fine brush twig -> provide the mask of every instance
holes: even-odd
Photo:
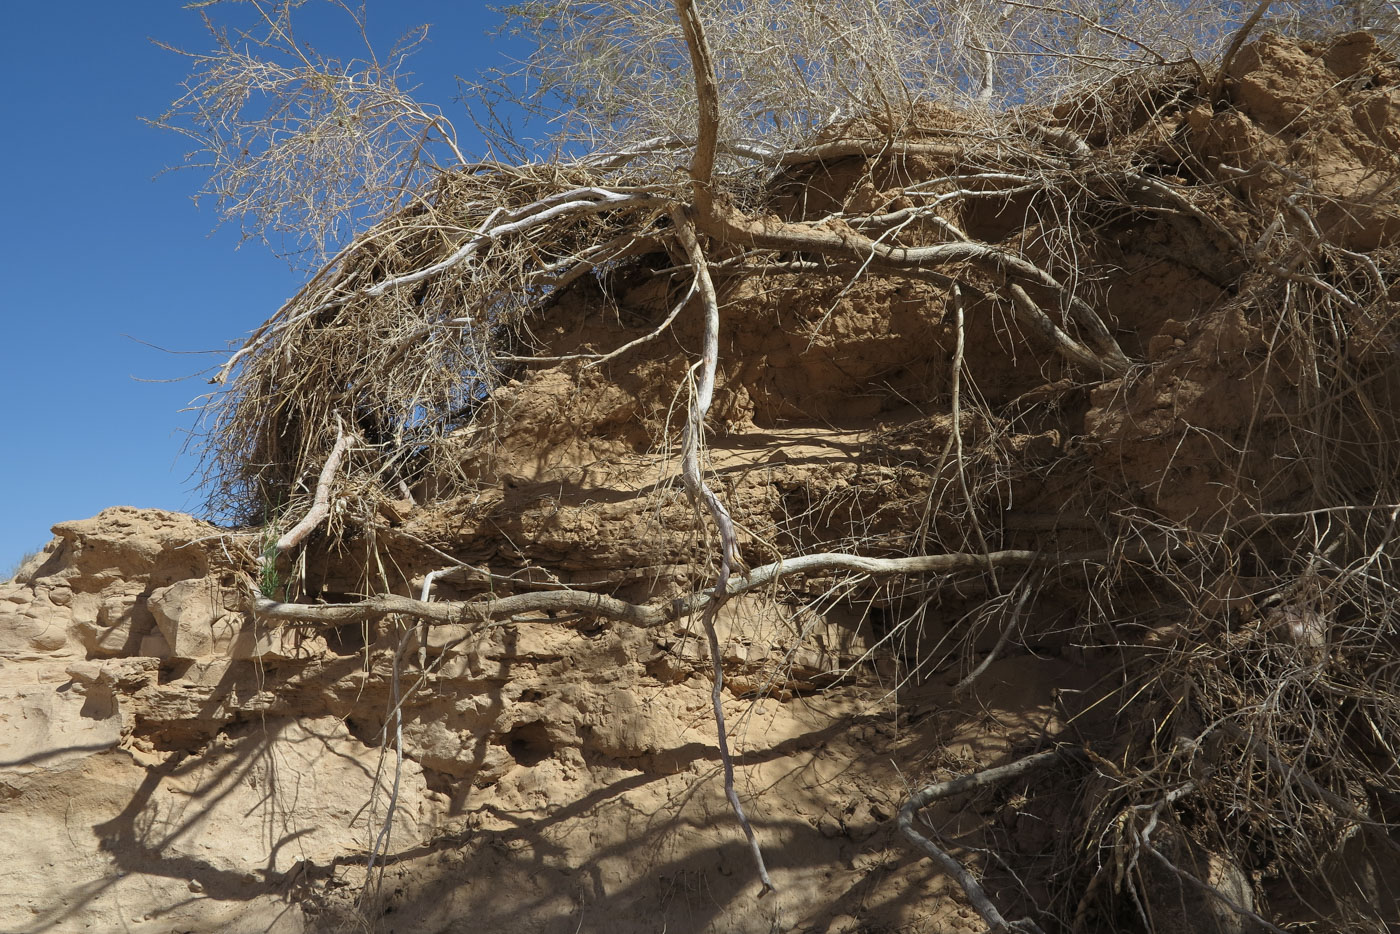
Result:
[[[1021,595],[1009,612],[998,639],[985,658],[954,686],[954,693],[966,692],[995,661],[1015,630],[1021,623],[1021,615],[1032,592],[1031,582],[1024,582],[1021,588]]]
[[[388,732],[392,723],[394,731],[394,775],[388,803],[368,855],[362,900],[367,900],[372,890],[378,890],[374,873],[377,857],[382,857],[380,871],[382,877],[383,863],[387,861],[395,817],[400,797],[404,758],[403,735],[403,702],[400,685],[400,670],[403,654],[412,630],[405,632],[393,657],[391,679],[391,698],[392,704],[391,719],[386,721],[380,736],[381,755],[374,786],[378,787],[384,757],[383,752],[388,746]]]
[[[1229,909],[1260,928],[1278,934],[1289,934],[1285,930],[1273,924],[1247,907],[1228,897],[1216,887],[1192,874],[1181,869],[1172,862],[1151,843],[1143,840],[1141,846],[1168,870],[1188,884],[1201,891],[1209,897],[1220,901]]]

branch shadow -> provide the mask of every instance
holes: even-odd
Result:
[[[202,756],[181,756],[145,768],[145,774],[119,813],[90,827],[98,848],[113,864],[101,878],[81,882],[54,895],[65,903],[37,916],[27,930],[36,933],[58,929],[129,877],[139,875],[176,879],[194,893],[189,899],[148,907],[147,918],[163,917],[203,898],[243,903],[263,895],[285,892],[306,869],[300,861],[278,870],[283,852],[313,830],[293,827],[295,814],[284,802],[295,799],[296,790],[282,787],[274,748],[293,719],[287,718],[250,723],[234,721],[221,731],[235,737],[229,758],[214,770]],[[269,854],[263,866],[253,873],[223,868],[206,859],[169,853],[171,847],[196,831],[202,820],[242,786],[251,782],[259,768],[271,777],[258,807]],[[200,723],[215,720],[220,705],[254,669],[255,662],[231,662],[192,720]],[[172,826],[162,827],[162,814],[172,813],[158,805],[158,792],[175,782],[194,783],[196,789]],[[313,737],[325,753],[347,759],[331,747],[325,737]],[[105,744],[101,748],[109,755],[126,755]],[[363,771],[363,764],[347,758]]]

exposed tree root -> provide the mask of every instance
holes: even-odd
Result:
[[[718,300],[708,270],[708,263],[697,241],[690,219],[679,209],[672,216],[681,242],[692,265],[695,284],[705,313],[704,340],[698,380],[694,390],[683,441],[682,472],[684,485],[697,512],[705,506],[720,535],[719,565],[712,598],[703,609],[701,622],[707,638],[712,664],[712,707],[717,730],[717,741],[723,767],[725,793],[750,846],[765,893],[775,888],[768,873],[759,843],[737,793],[733,763],[729,748],[723,704],[724,664],[714,623],[719,609],[729,597],[728,588],[736,547],[733,523],[725,506],[704,480],[700,457],[704,444],[705,420],[713,398],[718,351],[719,319]]]
[[[706,609],[716,599],[713,591],[700,592],[665,604],[635,604],[606,595],[572,590],[549,590],[476,601],[428,602],[385,592],[356,603],[318,605],[280,602],[259,596],[250,608],[262,620],[338,626],[400,614],[441,624],[499,621],[544,614],[579,614],[623,622],[644,628],[659,627]],[[898,575],[984,571],[992,567],[1065,567],[1081,564],[1101,564],[1109,558],[1106,552],[1091,552],[1054,556],[1032,551],[1006,550],[987,554],[959,553],[892,558],[874,558],[838,553],[812,554],[760,566],[741,576],[727,578],[725,599],[761,589],[787,577],[846,570],[875,577]]]
[[[279,553],[286,552],[300,544],[330,513],[330,494],[334,479],[350,443],[350,439],[337,419],[337,439],[321,471],[316,488],[312,506],[302,520],[277,540],[275,547]]]
[[[994,932],[1016,930],[1040,933],[1041,929],[1029,918],[1008,922],[992,902],[979,882],[962,864],[916,829],[914,823],[917,812],[935,801],[960,793],[1015,778],[1043,766],[1075,754],[1074,749],[1062,748],[1032,755],[1009,764],[981,771],[943,782],[928,785],[909,797],[900,809],[897,819],[898,828],[910,841],[952,877],[964,891],[973,907]]]

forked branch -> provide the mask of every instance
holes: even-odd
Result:
[[[992,902],[979,882],[959,861],[916,829],[915,820],[918,811],[936,801],[950,796],[1012,779],[1063,758],[1073,751],[1066,749],[1057,749],[1029,756],[1009,764],[962,776],[948,781],[927,785],[909,797],[899,811],[897,824],[902,834],[954,879],[964,891],[973,907],[995,933],[1016,930],[1040,933],[1041,929],[1028,918],[1009,923]]]
[[[356,603],[316,605],[278,602],[260,597],[251,608],[261,620],[334,626],[353,624],[400,614],[440,624],[518,620],[525,616],[548,622],[547,614],[579,614],[622,622],[644,628],[660,627],[706,609],[715,598],[712,590],[660,604],[635,604],[602,594],[573,590],[549,590],[476,600],[430,602],[392,594],[381,594]],[[876,577],[984,571],[992,567],[1046,567],[1100,564],[1109,558],[1104,551],[1055,556],[1036,551],[1008,550],[988,554],[958,553],[891,558],[875,558],[843,553],[809,554],[760,566],[739,577],[729,576],[725,592],[727,598],[768,588],[785,578],[845,571]]]
[[[733,761],[728,746],[726,721],[723,706],[723,660],[715,624],[717,612],[728,598],[729,581],[736,551],[736,539],[732,520],[725,506],[704,480],[700,458],[704,446],[705,420],[713,398],[718,353],[719,313],[718,301],[705,256],[696,238],[692,222],[683,210],[677,209],[672,215],[679,240],[692,266],[696,286],[705,314],[705,333],[701,361],[685,431],[682,455],[682,470],[684,486],[698,513],[703,504],[708,511],[718,531],[720,540],[719,566],[712,598],[701,613],[701,623],[707,638],[712,664],[712,705],[724,775],[725,794],[744,832],[752,852],[765,894],[775,888],[768,874],[760,845],[737,794]]]

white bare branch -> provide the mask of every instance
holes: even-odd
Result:
[[[377,297],[392,289],[422,281],[447,270],[469,259],[483,246],[491,242],[547,223],[561,217],[607,211],[664,206],[667,202],[659,198],[643,195],[617,193],[595,188],[587,188],[558,194],[510,212],[498,209],[491,214],[476,235],[447,257],[427,267],[380,282],[366,289],[366,295]],[[506,222],[493,227],[491,223],[502,213],[508,214]]]
[[[1039,934],[1041,929],[1028,918],[1009,923],[992,902],[979,882],[964,866],[915,827],[915,819],[918,811],[938,800],[968,791],[1013,779],[1071,755],[1073,750],[1061,748],[1028,756],[1009,764],[962,776],[943,782],[926,785],[907,799],[898,812],[897,825],[902,834],[954,879],[964,891],[973,907],[993,931],[1022,930]]]
[[[714,591],[704,591],[666,604],[635,604],[602,594],[573,590],[547,590],[471,601],[424,601],[392,594],[380,594],[356,603],[316,605],[278,602],[260,596],[251,607],[260,619],[339,626],[400,614],[441,624],[509,620],[538,615],[537,621],[549,621],[542,615],[552,613],[581,614],[653,629],[703,611],[714,600]],[[1087,552],[1056,556],[1024,550],[1004,550],[985,555],[957,553],[890,558],[876,558],[844,553],[814,553],[774,562],[730,578],[726,590],[727,598],[768,588],[778,582],[800,576],[850,572],[878,578],[901,575],[983,572],[992,567],[1064,567],[1101,565],[1108,557],[1105,552]]]
[[[696,238],[693,223],[683,210],[677,208],[671,215],[680,243],[692,265],[695,287],[705,313],[704,339],[698,377],[689,411],[682,448],[682,473],[684,486],[698,512],[703,504],[720,534],[719,566],[712,598],[702,612],[701,622],[707,638],[712,662],[712,706],[724,776],[725,794],[744,832],[754,858],[764,893],[774,890],[757,837],[744,811],[735,786],[735,770],[729,749],[723,701],[724,672],[722,656],[715,622],[718,611],[728,598],[730,577],[736,554],[736,538],[732,520],[724,504],[704,480],[700,459],[705,441],[705,420],[713,398],[718,355],[720,321],[718,300],[704,254]],[[683,16],[695,16],[693,4],[685,0],[678,0],[677,7]]]
[[[312,506],[300,521],[277,540],[275,547],[279,554],[288,551],[303,541],[330,513],[330,495],[335,476],[348,449],[351,438],[337,420],[337,439],[322,469],[317,483]]]

